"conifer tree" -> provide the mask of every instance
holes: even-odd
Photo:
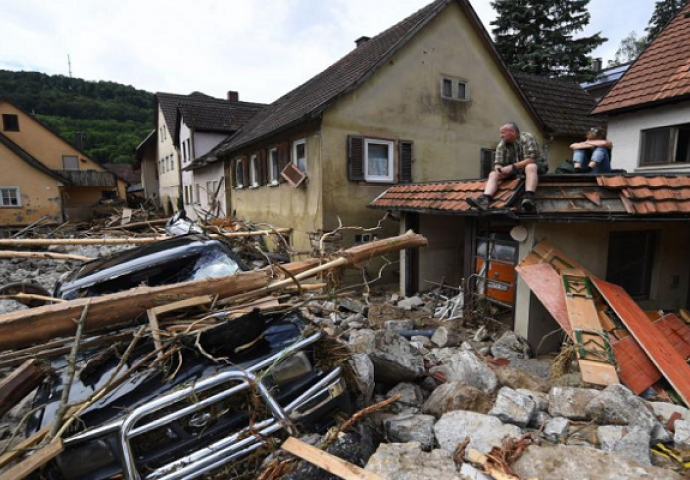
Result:
[[[689,0],[661,0],[656,2],[654,11],[646,29],[648,36],[648,41],[650,42],[659,34],[666,24],[670,22],[680,11]]]
[[[590,53],[607,40],[599,33],[586,37],[574,37],[590,23],[590,15],[587,8],[591,0],[494,0],[491,4],[498,14],[497,18],[492,23],[496,46],[509,68],[524,72],[555,77],[567,77],[582,81],[594,78]]]

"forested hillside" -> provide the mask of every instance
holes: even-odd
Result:
[[[130,163],[134,161],[134,150],[153,127],[153,94],[130,86],[104,81],[96,82],[56,75],[48,75],[36,72],[19,72],[0,70],[0,96],[5,97],[42,120],[70,142],[74,141],[76,131],[82,133],[84,151],[96,160],[105,163]]]

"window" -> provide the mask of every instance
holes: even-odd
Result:
[[[269,150],[268,154],[269,172],[269,185],[278,185],[280,176],[278,152],[277,147]]]
[[[642,130],[642,141],[640,161],[641,166],[658,164],[681,163],[686,163],[690,162],[690,124],[681,125],[647,130]]]
[[[481,178],[487,178],[493,169],[493,165],[495,160],[495,150],[489,149],[480,149],[480,174]]]
[[[78,157],[76,156],[64,156],[62,157],[63,169],[66,170],[78,170],[79,168],[78,161]]]
[[[17,207],[21,206],[21,202],[20,189],[17,187],[0,187],[0,207]]]
[[[459,101],[470,101],[469,90],[469,86],[467,81],[461,79],[446,77],[441,77],[441,96],[443,99]]]
[[[607,271],[606,276],[607,281],[622,286],[633,299],[645,299],[649,297],[656,241],[656,231],[627,231],[610,233]]]
[[[394,160],[393,149],[393,142],[381,140],[365,139],[365,180],[377,182],[393,182],[394,178],[393,172],[394,172],[393,164]]]
[[[306,139],[301,139],[293,142],[293,152],[292,158],[293,162],[301,171],[306,173],[307,169],[306,156]]]
[[[3,127],[4,131],[11,131],[15,132],[19,131],[19,127],[18,116],[14,114],[2,114],[3,123]]]
[[[196,197],[195,202],[196,204],[200,204],[201,194],[201,189],[199,184],[196,184]]]
[[[185,140],[182,145],[183,149],[183,163],[186,163],[188,160],[187,148],[187,144]]]
[[[187,145],[188,159],[190,160],[194,159],[194,156],[192,152],[191,138],[190,138],[186,140]]]
[[[249,170],[249,181],[251,187],[259,187],[259,179],[260,177],[259,172],[259,168],[258,159],[257,155],[252,155],[250,159]]]
[[[237,159],[235,165],[235,184],[237,188],[243,188],[245,185],[243,159]]]
[[[211,205],[213,202],[214,193],[212,183],[211,181],[207,181],[206,183],[207,197],[207,205]]]

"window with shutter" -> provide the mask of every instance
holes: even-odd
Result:
[[[480,154],[480,178],[487,178],[492,170],[495,159],[495,150],[489,149],[481,149]]]
[[[259,162],[256,154],[250,157],[249,172],[249,183],[250,187],[259,187],[259,180],[260,176],[259,169]]]
[[[359,136],[348,136],[348,176],[350,181],[364,181],[364,138]]]
[[[280,175],[280,165],[278,153],[278,148],[273,148],[268,151],[268,185],[277,185],[279,181]]]
[[[412,172],[413,150],[413,141],[400,140],[399,145],[399,183],[412,183]]]
[[[246,183],[245,181],[244,166],[244,162],[242,158],[235,159],[235,169],[234,173],[235,181],[235,187],[240,189],[244,187]]]
[[[293,141],[292,161],[298,169],[305,173],[307,172],[307,158],[306,143],[306,139],[301,139],[294,142]]]

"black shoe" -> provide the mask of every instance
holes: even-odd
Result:
[[[477,209],[483,211],[488,210],[490,201],[490,198],[486,196],[482,196],[477,198],[466,198],[466,202]]]
[[[520,210],[524,212],[531,213],[535,213],[537,212],[537,208],[535,203],[533,199],[528,197],[527,198],[523,198],[523,199],[520,204]]]

